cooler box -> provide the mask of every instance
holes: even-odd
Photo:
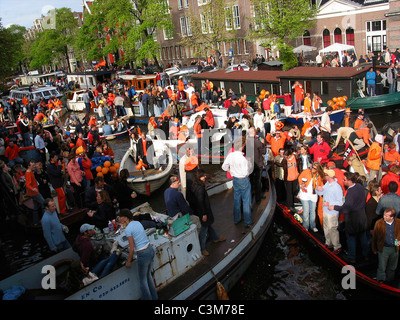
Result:
[[[169,229],[168,234],[175,237],[187,230],[188,230],[191,224],[192,224],[189,214],[187,214],[174,221],[172,225]]]

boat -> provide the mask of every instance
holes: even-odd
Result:
[[[377,281],[374,277],[376,276],[377,264],[373,261],[369,263],[360,263],[355,266],[349,265],[344,255],[343,250],[340,254],[336,255],[324,245],[324,238],[322,233],[312,233],[305,229],[295,218],[292,212],[285,206],[278,203],[277,208],[286,221],[287,221],[307,240],[336,266],[341,270],[345,267],[349,270],[354,270],[357,280],[367,286],[382,293],[399,298],[400,296],[400,289]]]
[[[83,97],[86,92],[86,90],[82,89],[78,90],[67,92],[66,96],[67,100],[66,105],[68,111],[73,112],[82,112],[86,110],[86,108],[85,104],[83,100]]]
[[[394,122],[392,123],[388,123],[383,126],[382,130],[381,130],[383,135],[386,136],[387,139],[392,140],[397,133],[397,132],[400,128],[400,122]]]
[[[136,162],[136,144],[131,142],[131,147],[127,150],[120,163],[120,170],[125,169],[129,170],[130,176],[127,180],[130,187],[139,194],[148,195],[160,188],[167,180],[170,176],[172,172],[174,163],[172,153],[169,147],[161,140],[152,140],[155,155],[152,161],[154,168],[150,169],[146,169],[143,165],[139,169],[140,164]]]
[[[164,230],[154,228],[146,229],[151,244],[154,248],[156,257],[153,261],[152,272],[160,300],[197,300],[216,299],[220,296],[216,290],[221,287],[226,293],[234,286],[253,261],[273,221],[276,203],[276,195],[274,186],[270,184],[269,191],[265,193],[266,198],[252,207],[252,218],[254,222],[251,228],[246,228],[242,222],[236,225],[233,222],[233,184],[232,180],[216,184],[208,190],[215,218],[214,227],[220,234],[225,236],[227,241],[207,244],[210,255],[206,257],[201,254],[197,228],[196,224],[192,224],[187,214],[172,222],[165,214],[155,212],[145,203],[134,209],[142,213],[147,212],[157,219],[171,223],[168,234],[161,232]],[[57,277],[57,284],[61,283],[71,262],[79,259],[78,255],[71,249],[66,250],[38,263],[12,276],[0,281],[0,290],[6,290],[13,286],[23,286],[31,295],[35,294],[36,299],[98,300],[129,300],[140,299],[141,295],[137,270],[137,260],[133,260],[131,268],[125,268],[124,263],[128,255],[128,247],[127,240],[122,229],[118,229],[104,235],[102,240],[109,244],[117,240],[123,250],[118,264],[112,272],[106,276],[73,293],[66,291],[59,286],[51,290],[45,290],[42,286],[44,268],[55,266]]]
[[[321,112],[315,113],[310,116],[305,114],[303,112],[296,114],[291,114],[286,117],[286,122],[293,124],[302,125],[305,123],[305,119],[307,118],[316,119],[321,119],[322,115],[324,112],[322,110]],[[340,124],[343,119],[344,115],[345,109],[339,109],[337,110],[333,110],[331,115],[330,116],[330,120],[334,122],[334,124]]]
[[[357,110],[363,108],[367,112],[373,112],[375,111],[382,112],[383,109],[393,110],[400,107],[400,92],[396,92],[394,93],[388,93],[380,95],[374,96],[360,96],[351,98],[346,102],[346,106],[353,110]]]

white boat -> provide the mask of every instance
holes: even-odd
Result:
[[[149,162],[153,164],[154,168],[150,169],[145,169],[143,166],[140,170],[136,168],[138,164],[135,160],[136,158],[136,143],[131,143],[131,147],[126,152],[120,163],[120,169],[128,169],[130,176],[127,181],[130,187],[139,194],[148,195],[160,188],[167,180],[170,177],[174,162],[171,150],[163,141],[157,140],[153,140],[154,153],[155,155],[153,159],[149,159]]]
[[[68,92],[67,95],[67,101],[66,106],[68,111],[77,112],[82,112],[86,110],[85,104],[83,100],[83,97],[86,91],[87,90],[75,90],[77,91]]]
[[[146,229],[151,244],[155,250],[155,256],[152,267],[152,273],[160,300],[174,300],[215,299],[220,298],[217,292],[220,283],[227,292],[234,286],[251,264],[262,244],[266,234],[273,220],[276,203],[276,196],[274,185],[270,183],[270,191],[265,194],[266,198],[252,208],[253,225],[249,228],[245,228],[244,223],[234,224],[232,215],[233,205],[233,197],[232,180],[208,189],[215,220],[213,226],[220,234],[225,236],[227,240],[219,243],[210,243],[206,246],[211,255],[206,257],[201,254],[198,235],[197,226],[191,223],[187,215],[174,222],[173,231],[178,230],[175,237],[169,228],[169,235],[156,233],[156,228]],[[78,256],[71,248],[51,257],[10,277],[0,281],[0,289],[4,291],[14,286],[22,286],[32,294],[36,294],[35,299],[102,300],[125,300],[140,299],[141,295],[137,267],[137,260],[133,260],[131,268],[125,268],[124,263],[128,254],[127,240],[122,230],[110,233],[101,240],[109,244],[117,240],[123,249],[120,260],[115,268],[111,273],[73,293],[64,290],[57,285],[56,289],[43,289],[50,277],[46,271],[52,266],[58,265],[56,272],[60,282],[66,273],[62,266],[68,266],[74,260],[79,260]],[[163,221],[168,217],[160,213],[155,213],[144,204],[137,209],[141,212],[149,212],[153,218]]]

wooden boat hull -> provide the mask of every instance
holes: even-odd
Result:
[[[340,256],[336,255],[330,250],[311,233],[307,230],[296,220],[291,212],[285,206],[278,203],[277,207],[279,211],[286,220],[306,239],[315,247],[335,265],[340,268],[347,266],[352,267],[347,262],[340,258]],[[369,287],[373,289],[389,295],[391,296],[400,297],[400,289],[379,282],[364,273],[360,272],[360,268],[356,267],[355,269],[356,275],[357,280]]]
[[[376,96],[370,97],[358,97],[349,99],[346,103],[346,107],[348,107],[352,110],[357,110],[362,107],[364,110],[369,112],[374,111],[380,112],[384,109],[394,109],[400,107],[400,92],[395,92],[395,93]]]
[[[137,163],[135,163],[134,159],[135,157],[136,147],[130,148],[125,154],[121,161],[120,165],[120,169],[127,169],[131,174],[127,181],[130,188],[139,194],[145,195],[149,195],[153,192],[159,189],[169,178],[173,168],[173,158],[171,150],[164,144],[154,139],[153,143],[156,156],[160,157],[165,156],[165,164],[161,163],[162,170],[158,173],[152,172],[154,174],[146,175],[142,175],[136,168]]]

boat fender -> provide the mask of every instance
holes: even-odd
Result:
[[[146,195],[150,195],[150,182],[147,182],[146,185]]]
[[[229,300],[228,294],[227,293],[223,285],[221,284],[223,283],[217,282],[217,294],[218,300]]]

